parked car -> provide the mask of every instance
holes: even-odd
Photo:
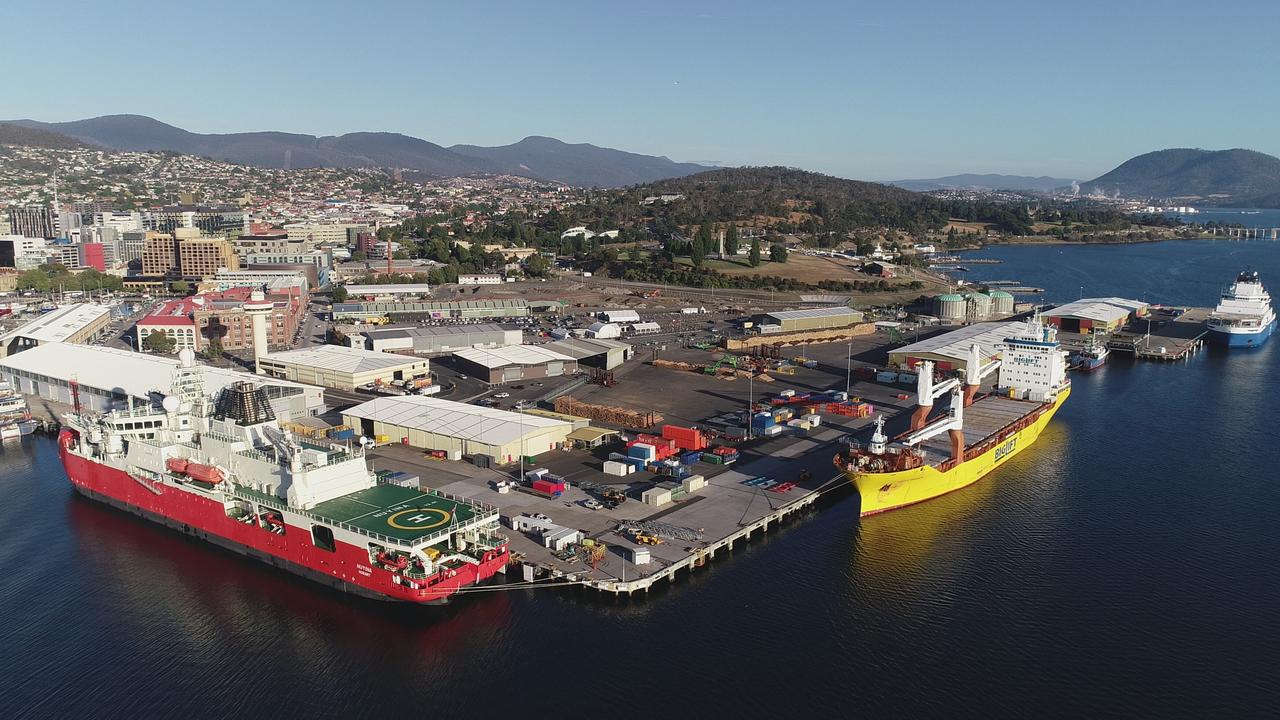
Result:
[[[493,398],[501,399],[510,397],[510,392],[499,392],[492,395]]]

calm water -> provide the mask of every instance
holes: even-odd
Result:
[[[0,712],[6,717],[319,717],[348,713],[356,717],[791,717],[1273,716],[1280,690],[1275,670],[1280,654],[1280,535],[1276,529],[1280,452],[1270,414],[1280,396],[1280,342],[1256,353],[1201,354],[1185,364],[1134,364],[1118,358],[1097,373],[1076,378],[1075,393],[1041,441],[978,485],[927,504],[857,522],[855,498],[847,496],[645,601],[617,603],[551,590],[473,595],[446,609],[391,608],[346,599],[72,496],[48,440],[31,441],[0,453],[6,515],[0,525],[0,623]],[[1280,244],[1169,243],[1137,246],[1001,248],[994,271],[1049,288],[1050,297],[1073,299],[1083,283],[1090,294],[1143,295],[1166,302],[1205,303],[1243,264],[1256,267],[1280,289]]]

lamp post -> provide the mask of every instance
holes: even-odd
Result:
[[[846,388],[845,392],[847,397],[851,389],[851,364],[852,344],[850,341],[848,344],[846,362]]]

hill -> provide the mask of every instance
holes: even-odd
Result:
[[[0,145],[10,145],[56,149],[78,149],[87,147],[85,143],[69,136],[36,128],[32,128],[10,123],[0,123]]]
[[[891,181],[890,185],[918,192],[957,189],[971,189],[1046,192],[1070,186],[1074,180],[1044,176],[1039,177],[995,174],[975,174],[968,173],[930,179],[901,180]]]
[[[831,233],[833,238],[855,228],[884,227],[915,229],[944,226],[947,216],[942,204],[927,196],[887,185],[844,179],[785,167],[746,167],[714,170],[614,191],[592,201],[565,210],[566,221],[596,227],[656,226],[660,233],[665,229],[709,222],[731,222],[744,225],[766,225],[781,232],[800,231]],[[666,194],[682,196],[678,201],[644,204],[644,198]]]
[[[586,144],[567,144],[551,138],[531,137],[511,145],[490,148],[466,145],[450,148],[399,133],[357,132],[332,137],[279,132],[259,132],[201,135],[141,115],[114,115],[60,123],[44,123],[31,120],[11,121],[14,125],[58,134],[110,149],[136,151],[169,151],[251,166],[267,168],[359,167],[397,167],[443,177],[504,173],[580,186],[620,186],[702,171],[703,166],[675,163],[664,157],[645,156]]]
[[[567,181],[562,178],[576,178],[575,185],[602,187],[616,187],[693,174],[707,170],[706,166],[690,163],[676,163],[665,157],[644,155],[587,144],[569,144],[553,138],[537,136],[530,136],[514,144],[495,147],[485,147],[470,145],[454,145],[448,149],[465,156],[487,159],[501,167],[520,169],[542,179]]]
[[[1280,158],[1245,149],[1214,151],[1198,149],[1167,149],[1144,154],[1130,159],[1111,171],[1081,186],[1082,192],[1141,198],[1176,198],[1196,201],[1208,205],[1248,207],[1280,207]]]

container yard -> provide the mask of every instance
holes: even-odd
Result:
[[[517,566],[508,571],[509,582],[579,585],[605,593],[631,596],[695,570],[739,543],[771,530],[812,506],[827,490],[847,491],[848,483],[830,463],[841,439],[871,423],[874,412],[898,413],[910,406],[902,385],[876,383],[865,361],[851,361],[848,355],[883,354],[882,340],[864,336],[854,341],[794,348],[782,359],[796,372],[770,384],[741,379],[729,383],[706,373],[680,372],[647,363],[630,363],[620,371],[615,386],[587,385],[555,400],[555,412],[625,428],[621,436],[590,450],[552,450],[518,465],[488,470],[459,462],[441,463],[409,447],[391,444],[372,451],[377,468],[419,476],[426,487],[498,507]],[[673,347],[659,353],[679,363],[702,364],[721,355],[721,351]],[[571,544],[562,541],[576,532],[582,536]]]

